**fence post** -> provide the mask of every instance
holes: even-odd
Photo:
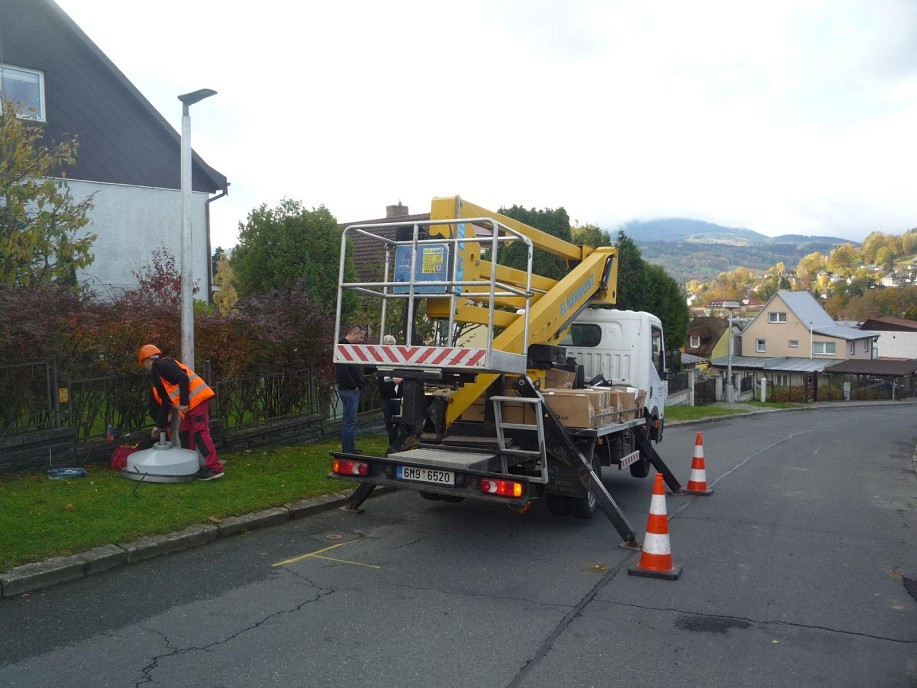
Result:
[[[58,369],[57,360],[55,359],[49,363],[49,370],[50,386],[52,393],[52,401],[55,420],[55,427],[60,428],[62,424],[60,402],[60,393],[58,385]]]
[[[760,381],[760,399],[761,403],[766,403],[767,397],[767,381],[766,377],[762,377]]]
[[[694,386],[696,381],[696,372],[694,368],[690,368],[688,371],[688,406],[695,407],[695,390]]]

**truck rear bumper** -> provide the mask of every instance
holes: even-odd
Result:
[[[332,471],[328,474],[329,478],[400,489],[407,489],[448,496],[477,499],[513,505],[520,505],[539,495],[527,476],[507,473],[493,470],[500,462],[499,458],[490,453],[417,448],[408,451],[394,453],[384,457],[329,452],[332,458]],[[495,481],[511,482],[521,485],[521,495],[513,497],[487,493],[482,487],[482,482],[491,484]],[[437,478],[449,479],[449,483],[404,477],[419,472],[404,469],[425,469],[420,475],[435,474]],[[356,474],[356,469],[366,474]],[[337,464],[342,470],[334,470]]]

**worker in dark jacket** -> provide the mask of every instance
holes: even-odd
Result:
[[[364,372],[362,366],[355,364],[343,364],[335,364],[338,394],[342,402],[343,410],[341,430],[342,446],[343,453],[355,454],[360,453],[357,449],[355,441],[357,417],[361,393],[365,385]],[[363,342],[366,332],[365,328],[357,324],[350,326],[344,336],[339,340],[338,344],[359,344]]]
[[[182,444],[193,450],[197,449],[204,458],[206,466],[197,475],[198,480],[211,480],[224,477],[223,467],[218,458],[209,427],[209,400],[215,395],[212,389],[197,375],[182,363],[168,356],[162,356],[160,348],[148,343],[140,348],[137,362],[151,374],[153,406],[156,410],[155,425],[151,433],[154,438],[168,428],[170,415],[177,412],[180,417],[179,433],[183,440]]]
[[[380,399],[380,406],[382,410],[390,447],[394,446],[399,433],[399,423],[395,422],[395,417],[400,416],[401,408],[401,384],[404,379],[397,377],[392,377],[383,372],[377,374]],[[394,336],[386,334],[383,340],[383,345],[395,345],[396,341]]]

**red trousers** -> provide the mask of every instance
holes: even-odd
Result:
[[[209,399],[188,411],[182,419],[179,428],[179,433],[182,439],[182,445],[194,450],[198,449],[205,460],[206,466],[220,472],[224,469],[218,458],[216,450],[210,434],[209,421]]]

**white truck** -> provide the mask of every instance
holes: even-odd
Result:
[[[344,295],[350,290],[380,305],[378,341],[393,333],[399,344],[337,344],[333,363],[361,366],[403,379],[400,439],[382,457],[332,452],[332,478],[358,482],[348,508],[357,511],[376,485],[416,490],[426,499],[455,502],[470,498],[501,502],[523,512],[534,499],[544,499],[551,513],[589,519],[600,506],[628,546],[638,547],[632,528],[600,479],[602,467],[628,467],[632,476],[645,477],[653,464],[676,494],[682,487],[652,446],[662,438],[666,376],[662,324],[653,314],[610,309],[616,300],[617,248],[576,246],[512,219],[454,197],[434,199],[429,220],[404,225],[394,222],[345,227],[342,244],[336,330],[341,332]],[[377,281],[345,280],[345,256],[352,239],[376,243],[385,259]],[[558,281],[531,272],[535,247],[566,259],[570,271]],[[500,265],[501,250],[516,242],[526,245],[527,270]],[[421,341],[414,324],[420,315],[437,324],[433,340]],[[484,334],[476,345],[459,343],[468,325],[477,325]]]

